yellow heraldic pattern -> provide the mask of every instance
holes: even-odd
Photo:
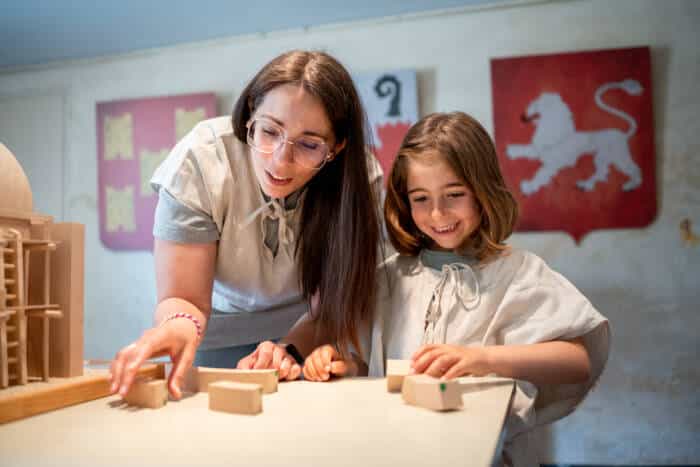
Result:
[[[126,113],[118,117],[106,116],[104,122],[104,156],[105,160],[112,160],[119,159],[131,160],[134,158],[133,143],[133,118],[131,113]]]
[[[170,151],[167,147],[158,151],[142,150],[139,157],[140,167],[140,195],[146,197],[151,196],[155,193],[150,184],[150,180],[158,166],[163,162],[168,155]]]
[[[194,127],[198,123],[206,118],[206,113],[204,107],[200,107],[191,111],[181,108],[177,108],[175,111],[175,117],[176,139],[178,141],[188,134]]]
[[[134,209],[134,185],[129,185],[122,189],[106,186],[106,225],[105,227],[107,232],[115,232],[119,230],[126,232],[134,232],[136,228]]]

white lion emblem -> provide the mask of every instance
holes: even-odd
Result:
[[[532,179],[521,181],[521,189],[525,196],[537,192],[541,187],[548,184],[561,169],[574,166],[579,158],[584,154],[593,154],[594,158],[595,172],[589,179],[577,181],[577,186],[584,191],[592,191],[597,182],[607,180],[610,165],[614,166],[630,178],[622,186],[623,191],[630,191],[640,186],[642,180],[640,168],[632,159],[627,140],[637,132],[637,122],[627,114],[602,102],[602,95],[610,89],[619,88],[632,95],[640,95],[643,90],[638,81],[628,79],[621,82],[606,83],[596,90],[595,101],[598,107],[626,121],[630,128],[625,133],[616,129],[606,129],[589,132],[577,132],[574,124],[571,111],[558,93],[543,93],[529,105],[522,120],[535,123],[536,129],[531,143],[527,145],[507,145],[506,155],[511,159],[525,158],[538,160],[543,163]]]

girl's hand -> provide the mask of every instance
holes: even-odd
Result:
[[[168,382],[169,393],[176,399],[180,399],[182,395],[181,389],[186,371],[191,367],[198,344],[197,329],[193,323],[186,319],[172,319],[158,327],[147,330],[137,341],[125,347],[118,352],[112,362],[110,370],[111,378],[110,390],[112,394],[118,393],[123,397],[127,394],[141,365],[149,358],[169,355],[173,365]]]
[[[412,356],[411,367],[414,373],[424,373],[434,377],[440,377],[445,380],[461,376],[470,375],[480,376],[489,374],[487,349],[483,347],[467,347],[443,344],[430,344],[421,346]]]
[[[255,351],[240,360],[237,365],[237,369],[277,369],[279,373],[279,380],[285,379],[290,381],[298,378],[301,373],[301,367],[292,356],[288,354],[283,346],[270,341],[264,341],[259,344]]]
[[[315,349],[305,360],[303,371],[305,379],[311,381],[326,381],[330,379],[331,375],[340,377],[345,376],[356,376],[358,372],[358,364],[352,360],[346,361],[340,359],[340,355],[334,347],[330,345],[324,345]]]

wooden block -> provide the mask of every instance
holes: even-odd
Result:
[[[403,383],[402,396],[406,403],[438,411],[453,410],[462,407],[462,389],[458,380],[453,380],[443,381],[424,374],[406,376]]]
[[[211,410],[242,414],[256,414],[262,412],[262,397],[263,389],[260,384],[250,383],[243,383],[228,381],[220,381],[211,383],[208,387],[209,399],[209,409]]]
[[[264,393],[273,393],[277,391],[278,383],[278,371],[274,369],[248,370],[199,367],[192,367],[186,375],[184,385],[184,390],[190,392],[207,392],[207,387],[211,384],[220,381],[227,381],[243,383],[253,383],[261,385]]]
[[[168,399],[168,394],[167,383],[165,379],[159,379],[137,379],[131,387],[124,399],[128,404],[146,408],[156,409],[164,406]]]
[[[40,388],[33,385],[26,385],[27,391],[5,395],[0,390],[0,424],[84,402],[96,399],[110,395],[110,376],[106,370],[101,373],[72,378],[60,379],[55,383],[36,383],[36,385],[43,384]],[[152,377],[161,379],[165,377],[164,364],[146,364],[139,369],[137,375],[141,377]],[[9,392],[12,388],[4,390]]]
[[[406,360],[388,359],[386,363],[386,368],[387,388],[388,392],[401,392],[404,377],[408,375],[410,371],[410,360]]]

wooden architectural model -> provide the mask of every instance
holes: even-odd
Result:
[[[48,381],[49,377],[70,377],[82,375],[83,367],[83,258],[84,226],[80,224],[54,223],[51,217],[34,212],[31,188],[24,172],[12,153],[0,142],[0,185],[2,192],[0,199],[0,390],[11,385],[23,385],[34,380]]]

